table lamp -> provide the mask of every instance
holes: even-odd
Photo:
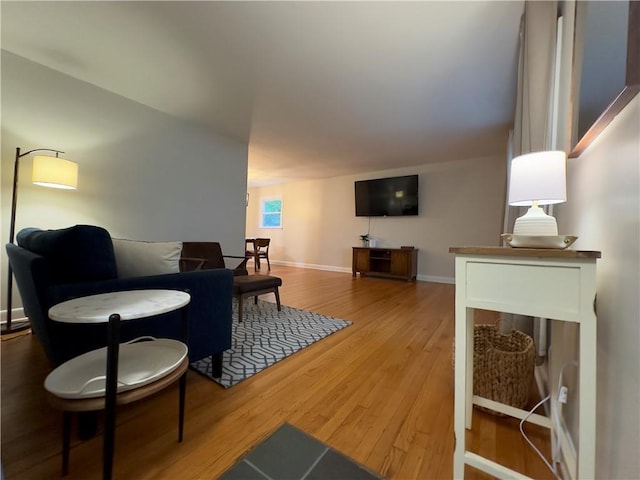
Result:
[[[526,214],[516,219],[514,227],[513,235],[532,236],[557,236],[558,232],[556,219],[552,216],[546,214],[540,206],[566,202],[566,154],[562,151],[541,151],[521,155],[512,159],[509,189],[509,204],[513,206],[530,206]]]
[[[17,148],[15,157],[11,211],[10,224],[9,243],[13,243],[14,239],[19,165],[21,158],[32,153],[46,151],[55,153],[55,157],[40,155],[34,157],[33,162],[32,182],[37,185],[48,187],[66,189],[77,189],[78,165],[71,161],[58,157],[58,154],[65,152],[51,149],[36,149],[21,153],[21,149]],[[13,277],[10,263],[8,266],[6,322],[1,331],[2,335],[13,333],[30,327],[27,321],[17,326],[12,325],[12,293]]]

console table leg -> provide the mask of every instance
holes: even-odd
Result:
[[[465,406],[465,416],[466,420],[465,425],[467,429],[472,429],[473,399],[473,378],[474,338],[474,308],[465,308],[466,336],[466,353],[465,351],[466,360],[465,371],[466,369]]]
[[[597,369],[596,357],[597,347],[597,327],[595,313],[587,318],[580,324],[579,357],[579,431],[578,478],[590,479],[596,477],[595,467],[596,445],[596,378],[594,373]]]
[[[454,397],[454,431],[455,439],[453,469],[453,479],[464,479],[465,453],[465,442],[466,428],[468,424],[467,413],[467,391],[468,383],[465,378],[468,365],[468,352],[467,343],[468,328],[466,315],[461,314],[466,310],[459,297],[460,293],[456,291],[455,350],[455,362],[454,379],[455,390]]]

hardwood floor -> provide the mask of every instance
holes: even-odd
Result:
[[[350,274],[273,266],[271,274],[282,277],[281,303],[349,320],[354,324],[227,390],[190,370],[188,376],[185,436],[183,444],[177,444],[177,387],[168,389],[151,398],[119,408],[116,433],[115,479],[215,479],[281,424],[286,421],[389,479],[446,479],[452,476],[453,430],[453,379],[452,360],[454,289],[452,285],[371,278],[353,278]],[[46,403],[42,382],[50,369],[34,336],[30,335],[1,342],[1,423],[2,462],[6,479],[48,479],[60,477],[62,414]],[[472,450],[536,478],[553,478],[547,468],[520,436],[516,420],[495,417],[474,410],[474,430],[466,435]],[[101,434],[87,441],[77,440],[73,433],[69,479],[92,479],[101,477]],[[544,453],[549,451],[548,431],[527,425],[529,436]],[[480,322],[492,322],[496,314],[481,311]],[[490,478],[468,467],[467,478]]]

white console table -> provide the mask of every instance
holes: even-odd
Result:
[[[455,480],[464,478],[465,464],[499,478],[530,478],[520,473],[467,450],[465,446],[465,428],[472,429],[472,406],[476,404],[521,419],[528,415],[526,411],[473,395],[473,361],[474,309],[479,309],[525,315],[575,323],[579,325],[579,450],[575,466],[570,467],[572,478],[595,478],[596,366],[596,320],[595,307],[596,285],[596,260],[601,256],[600,252],[551,249],[534,249],[499,247],[453,247],[448,250],[455,255],[455,277],[456,283],[455,306],[455,379],[454,421],[455,443],[453,473]],[[552,429],[551,419],[534,413],[527,421]]]

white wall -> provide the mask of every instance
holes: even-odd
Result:
[[[270,259],[288,264],[350,272],[352,247],[359,245],[359,236],[368,232],[369,218],[355,217],[354,196],[354,181],[366,179],[415,174],[419,174],[420,204],[420,216],[371,218],[370,236],[378,241],[378,246],[398,248],[402,245],[412,245],[418,248],[418,278],[422,280],[452,282],[454,275],[454,258],[448,252],[449,246],[476,245],[499,245],[506,183],[506,153],[499,156],[441,163],[319,180],[312,180],[250,189],[250,202],[247,211],[247,236],[271,237]],[[260,198],[283,196],[283,228],[279,230],[259,229]]]
[[[78,191],[63,191],[34,186],[30,182],[33,154],[22,158],[20,167],[16,233],[23,227],[61,228],[80,223],[104,226],[115,237],[155,241],[190,240],[220,240],[224,253],[240,255],[244,252],[245,200],[247,169],[247,145],[186,124],[162,113],[2,50],[2,245],[8,241],[13,166],[16,146],[25,151],[37,148],[51,148],[66,151],[65,156],[79,164]],[[6,254],[2,254],[2,306],[6,309]],[[20,306],[18,294],[14,290],[14,306]]]
[[[640,462],[638,452],[640,441],[640,360],[639,352],[640,326],[640,96],[636,96],[581,156],[568,162],[568,202],[557,209],[559,228],[562,232],[579,236],[574,248],[586,250],[600,250],[603,256],[598,262],[597,314],[598,318],[597,381],[597,478],[618,479],[640,479]],[[575,332],[565,331],[561,354],[564,361],[575,358]],[[568,420],[575,428],[576,402],[570,402]]]

